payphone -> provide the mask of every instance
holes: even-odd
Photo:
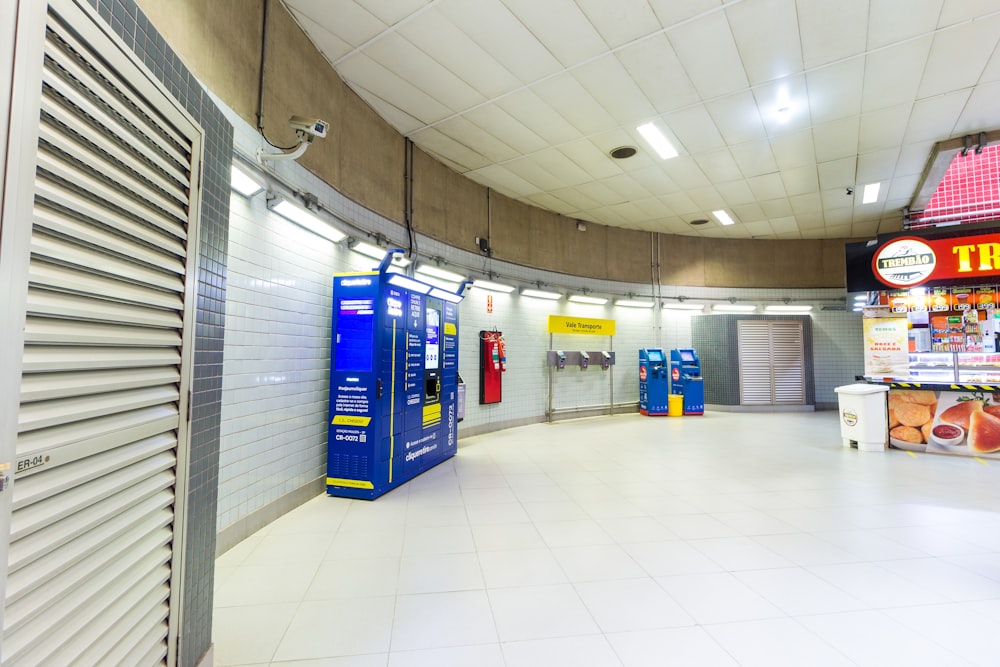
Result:
[[[683,395],[683,415],[700,415],[704,413],[704,388],[699,359],[695,350],[689,348],[671,349],[671,393]]]
[[[668,414],[668,407],[670,391],[670,382],[669,369],[665,354],[662,349],[654,348],[641,348],[639,352],[639,398],[640,414],[654,416],[664,416]]]
[[[374,499],[455,454],[457,447],[458,395],[458,306],[462,299],[461,291],[454,293],[387,270],[396,251],[390,251],[376,271],[335,275],[333,283],[333,325],[328,433],[327,494],[362,499]]]

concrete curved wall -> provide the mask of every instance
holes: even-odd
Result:
[[[660,234],[588,223],[586,232],[576,230],[576,221],[511,199],[483,187],[416,149],[413,162],[413,226],[418,232],[457,248],[474,250],[476,237],[489,238],[497,260],[590,278],[643,283],[658,279],[660,283],[710,287],[844,287],[844,240],[732,240]],[[405,139],[367,105],[339,77],[277,0],[270,0],[262,125],[269,140],[285,146],[296,139],[286,120],[293,114],[322,118],[333,123],[327,139],[316,142],[298,162],[352,200],[402,225],[404,212]],[[139,0],[138,4],[195,75],[243,119],[256,126],[265,1]]]

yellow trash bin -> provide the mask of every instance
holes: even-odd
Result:
[[[668,416],[683,416],[683,395],[677,394],[670,394],[668,397]]]

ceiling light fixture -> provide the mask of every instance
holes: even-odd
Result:
[[[752,304],[743,304],[727,303],[725,304],[715,304],[712,308],[713,312],[744,313],[756,312],[757,306]]]
[[[712,212],[721,225],[727,226],[735,224],[735,222],[725,210],[717,210]]]
[[[292,203],[278,194],[269,198],[267,205],[270,210],[307,230],[336,243],[346,238],[346,234],[306,209]]]
[[[764,311],[766,313],[783,313],[787,314],[800,313],[806,313],[812,311],[812,305],[766,305]]]
[[[245,197],[249,198],[264,190],[264,186],[260,183],[248,173],[234,164],[231,169],[231,189]]]
[[[431,286],[417,281],[400,274],[391,274],[387,280],[388,283],[408,290],[422,294],[427,294],[432,288]]]
[[[473,287],[485,290],[506,293],[511,293],[516,289],[512,286],[485,280],[477,279],[473,281]]]
[[[371,258],[381,260],[384,258],[387,251],[381,247],[362,241],[351,241],[348,246],[354,251]],[[394,254],[392,260],[392,265],[400,267],[407,267],[412,261],[400,254]]]
[[[647,301],[627,299],[622,299],[618,300],[615,300],[614,305],[617,306],[635,308],[651,308],[656,304],[652,301]]]
[[[670,302],[666,302],[662,304],[662,309],[673,310],[700,311],[704,310],[705,305],[700,303],[696,303],[680,302],[676,303]]]
[[[661,159],[669,159],[677,156],[678,152],[658,127],[654,124],[650,122],[639,126],[636,129],[647,143],[654,149]]]
[[[876,182],[865,185],[863,193],[862,204],[868,204],[877,202],[880,189],[880,182]]]
[[[568,300],[571,302],[595,305],[603,305],[608,302],[608,298],[598,297],[594,297],[582,295],[574,295],[569,295]]]
[[[527,297],[551,300],[556,300],[560,299],[562,295],[560,293],[544,291],[542,290],[527,288],[520,289],[520,294]]]
[[[466,279],[465,276],[425,263],[419,263],[414,272],[452,282],[459,283]]]

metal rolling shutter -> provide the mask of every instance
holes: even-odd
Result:
[[[168,661],[174,557],[177,467],[186,439],[187,382],[185,332],[189,237],[193,237],[194,183],[200,161],[200,132],[97,25],[91,12],[68,0],[49,3],[42,88],[17,457],[3,634],[2,665],[157,665]]]
[[[740,405],[803,405],[805,401],[805,371],[803,335],[801,321],[738,320],[737,324],[740,379]]]

